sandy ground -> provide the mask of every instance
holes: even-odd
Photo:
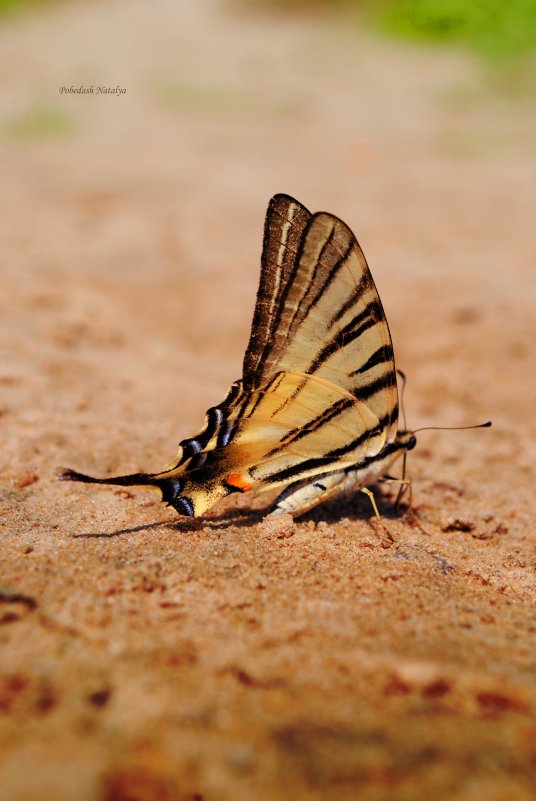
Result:
[[[495,96],[481,80],[480,65],[458,54],[373,40],[345,22],[254,15],[212,2],[79,2],[1,23],[0,33],[1,362],[0,797],[3,801],[266,801],[274,799],[528,801],[536,795],[535,582],[533,505],[536,383],[534,373],[536,114],[530,102]],[[174,457],[178,440],[201,429],[206,407],[220,401],[240,370],[256,289],[264,210],[271,194],[290,192],[312,209],[334,211],[354,228],[367,255],[390,321],[398,363],[409,375],[405,404],[410,425],[460,425],[494,419],[491,431],[423,433],[410,461],[416,517],[392,516],[388,494],[380,504],[398,545],[383,549],[366,498],[352,498],[325,506],[293,525],[272,526],[262,520],[270,498],[232,500],[201,521],[180,520],[160,504],[156,492],[67,485],[54,480],[59,465],[101,474],[156,469]],[[123,95],[61,95],[61,85],[123,86]]]

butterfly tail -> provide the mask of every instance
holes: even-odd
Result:
[[[138,473],[107,478],[99,478],[87,475],[71,469],[67,468],[62,470],[58,474],[58,479],[66,481],[74,481],[86,483],[126,486],[153,486],[161,490],[162,494],[162,499],[164,502],[172,505],[179,494],[182,484],[179,478],[175,477],[163,478],[158,478],[152,474]]]

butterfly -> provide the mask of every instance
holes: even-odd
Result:
[[[156,473],[139,473],[109,478],[95,478],[67,468],[59,477],[65,480],[117,485],[149,485],[161,489],[162,500],[182,515],[200,516],[221,499],[233,493],[260,492],[282,487],[272,512],[299,515],[336,494],[349,489],[364,489],[383,475],[392,463],[417,443],[413,432],[398,429],[399,405],[392,341],[383,307],[362,250],[349,227],[336,216],[323,212],[313,214],[289,195],[276,194],[269,203],[265,221],[260,280],[249,341],[244,357],[242,378],[234,382],[222,403],[207,410],[204,428],[197,436],[181,441],[176,461]]]

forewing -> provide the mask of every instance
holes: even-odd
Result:
[[[298,253],[305,229],[312,215],[304,206],[289,196],[279,193],[270,200],[265,221],[260,280],[255,307],[250,338],[244,358],[243,373],[243,382],[246,390],[261,386],[265,379],[277,371],[273,366],[277,356],[273,350],[273,340],[277,323],[276,314],[281,305],[289,281],[295,276]]]
[[[304,231],[292,273],[286,277],[270,318],[270,338],[263,352],[263,362],[257,369],[257,376],[267,380],[278,371],[301,372],[319,377],[343,389],[367,406],[386,429],[387,442],[394,439],[398,414],[398,401],[393,351],[389,330],[380,299],[363,253],[350,229],[334,215],[319,213],[311,217]]]

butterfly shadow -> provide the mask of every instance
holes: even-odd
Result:
[[[319,505],[298,519],[306,522],[311,520],[317,523],[335,524],[345,520],[370,522],[374,527],[376,519],[373,506],[370,500],[364,493],[357,491],[332,500]],[[376,486],[373,491],[374,499],[381,518],[385,520],[399,521],[405,516],[409,509],[408,505],[403,502],[397,505],[392,493],[381,492]]]
[[[185,534],[201,530],[206,527],[213,528],[217,530],[232,527],[248,527],[259,523],[269,511],[269,507],[262,509],[235,508],[211,517],[174,519],[147,523],[136,526],[123,528],[112,531],[90,532],[84,532],[73,534],[72,539],[110,539],[126,535],[130,535],[151,530],[170,528]]]
[[[152,529],[163,528],[169,526],[168,521],[161,521],[152,523],[142,524],[134,527],[130,527],[108,532],[84,532],[71,535],[73,539],[92,539],[107,538],[109,539],[128,534],[133,534]]]
[[[273,510],[273,504],[269,503],[261,508],[233,507],[211,517],[172,519],[141,524],[137,526],[123,528],[112,531],[73,533],[72,539],[108,539],[153,530],[169,528],[184,534],[193,533],[204,528],[213,528],[215,532],[233,527],[251,527],[261,522]],[[369,499],[359,491],[355,493],[321,504],[298,518],[298,522],[307,522],[335,524],[344,520],[367,521],[373,529],[376,524],[374,512]],[[392,495],[375,489],[374,496],[380,516],[385,520],[399,521],[405,517],[410,508],[404,503],[396,505]]]

